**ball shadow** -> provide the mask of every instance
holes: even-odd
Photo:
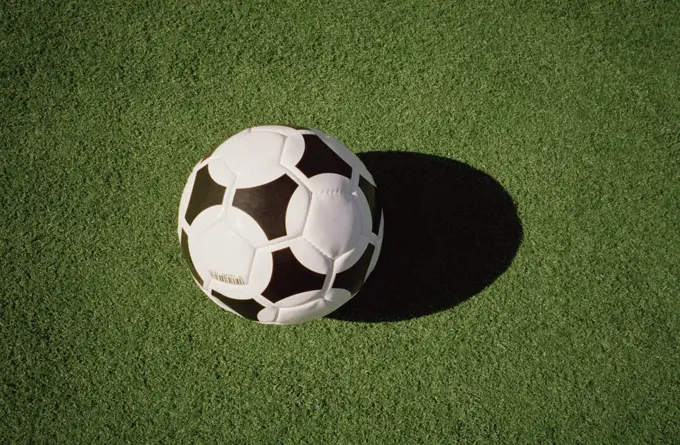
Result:
[[[380,258],[375,269],[362,290],[351,300],[327,317],[340,320],[364,322],[400,321],[430,314],[450,308],[480,292],[502,274],[510,265],[522,241],[523,231],[516,207],[508,192],[492,177],[466,164],[442,157],[404,152],[370,152],[359,155],[377,182],[385,218],[385,234]]]

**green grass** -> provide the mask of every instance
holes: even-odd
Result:
[[[478,2],[397,1],[223,2],[145,2],[5,1],[0,11],[0,441],[11,443],[405,443],[672,443],[680,437],[680,154],[680,5],[677,1],[567,2],[517,2],[512,6]],[[322,128],[357,151],[408,151],[441,156],[467,163],[500,181],[517,204],[525,239],[509,269],[484,291],[448,311],[394,323],[361,323],[327,319],[285,328],[252,324],[224,312],[201,295],[182,262],[175,232],[177,201],[193,163],[227,137],[243,128],[270,122]]]

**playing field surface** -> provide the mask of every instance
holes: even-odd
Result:
[[[680,1],[536,2],[360,1],[32,1],[4,1],[0,12],[0,443],[228,443],[232,444],[673,443],[680,433]],[[320,128],[359,153],[374,174],[385,203],[386,229],[383,255],[364,292],[332,317],[289,327],[257,325],[221,310],[201,293],[182,260],[175,226],[180,194],[194,163],[229,136],[245,128],[266,123]]]

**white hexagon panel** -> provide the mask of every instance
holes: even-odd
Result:
[[[188,180],[180,201],[178,229],[183,255],[197,284],[219,306],[253,321],[272,324],[293,324],[325,316],[355,296],[376,264],[382,242],[384,221],[378,199],[375,181],[361,161],[338,141],[320,131],[278,126],[261,126],[245,130],[228,139],[195,167]]]

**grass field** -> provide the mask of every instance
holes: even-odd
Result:
[[[679,1],[531,2],[358,1],[199,1],[95,2],[10,0],[0,8],[0,443],[231,443],[236,444],[677,443],[680,436],[680,5]],[[386,224],[385,251],[368,292],[357,297],[357,304],[379,299],[384,312],[349,308],[330,318],[290,327],[259,326],[222,311],[201,294],[181,260],[175,215],[184,182],[195,162],[229,136],[246,127],[272,123],[319,127],[364,156],[389,201],[398,202],[407,180],[430,191],[424,199],[455,215],[461,201],[475,208],[475,180],[457,192],[455,172],[476,175],[517,207],[517,219],[497,220],[500,233],[487,229],[484,250],[466,247],[482,270],[486,253],[497,263],[469,288],[456,288],[466,258],[425,257],[417,244],[425,229],[430,240],[458,238],[456,219],[391,214]],[[497,213],[483,199],[477,209],[492,229]],[[414,239],[399,239],[390,225],[404,234],[410,221]],[[417,301],[421,312],[398,309]]]

